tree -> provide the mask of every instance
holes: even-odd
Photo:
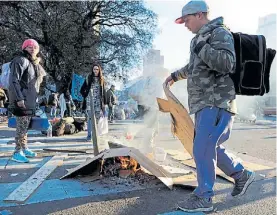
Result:
[[[57,1],[10,1],[0,2],[0,29],[2,33],[0,37],[1,63],[3,63],[11,60],[14,52],[18,50],[24,39],[31,38],[37,40],[40,45],[46,71],[59,83],[63,86],[69,83],[73,72],[81,74],[91,72],[92,63],[97,62],[103,65],[106,75],[115,76],[122,76],[120,66],[125,70],[134,66],[139,63],[140,56],[151,47],[152,41],[157,29],[157,17],[155,13],[146,8],[143,1],[126,1],[118,0],[116,1],[63,1],[65,2]]]

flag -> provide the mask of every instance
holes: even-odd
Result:
[[[73,74],[72,84],[71,93],[72,99],[75,100],[82,101],[83,99],[82,95],[80,94],[80,90],[85,80],[85,78],[74,73]]]

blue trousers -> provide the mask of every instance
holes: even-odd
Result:
[[[205,198],[210,198],[214,195],[213,188],[215,182],[216,176],[216,166],[220,168],[226,175],[236,179],[240,178],[244,169],[241,163],[236,160],[235,158],[228,154],[222,143],[229,139],[233,123],[233,115],[229,112],[223,109],[215,107],[206,107],[195,114],[195,132],[193,150],[193,154],[196,165],[197,176],[198,186],[194,191],[197,196]]]

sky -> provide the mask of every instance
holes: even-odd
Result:
[[[147,6],[153,10],[158,15],[159,21],[160,34],[154,39],[154,48],[161,50],[161,54],[164,55],[165,61],[165,68],[172,70],[182,67],[187,63],[189,56],[189,49],[190,41],[194,35],[186,29],[183,24],[179,25],[174,23],[175,19],[181,16],[182,7],[190,0],[146,0]],[[220,16],[224,16],[225,24],[234,32],[241,32],[251,34],[256,34],[257,32],[259,18],[277,12],[276,0],[230,0],[232,1],[224,0],[206,0],[210,8],[210,20]]]

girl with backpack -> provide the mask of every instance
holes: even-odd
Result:
[[[35,114],[36,106],[36,102],[39,91],[39,87],[43,80],[43,78],[46,74],[44,69],[40,64],[41,59],[37,56],[39,52],[39,46],[38,42],[33,39],[28,39],[23,42],[22,48],[22,52],[12,60],[10,65],[9,86],[9,109],[12,114],[16,116],[16,130],[15,141],[16,145],[12,160],[19,162],[26,163],[30,160],[26,157],[32,158],[36,156],[36,153],[32,151],[28,148],[27,141],[27,136],[28,128],[32,118]]]

